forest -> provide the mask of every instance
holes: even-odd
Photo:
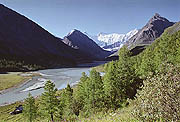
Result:
[[[155,40],[152,45],[148,46],[143,52],[133,57],[132,54],[128,49],[128,47],[124,46],[119,50],[119,60],[107,63],[104,67],[105,75],[101,76],[99,72],[94,69],[91,70],[89,76],[82,72],[82,76],[78,85],[72,88],[69,83],[65,89],[58,91],[52,81],[48,81],[45,86],[45,92],[37,99],[33,98],[29,93],[29,97],[25,100],[23,114],[26,119],[31,122],[38,120],[63,121],[74,121],[81,120],[81,118],[87,118],[99,113],[115,112],[119,110],[128,108],[128,106],[133,106],[131,110],[129,111],[132,116],[134,121],[180,121],[180,76],[179,72],[180,56],[180,31],[169,33],[171,31],[167,30],[161,35],[161,37]]]

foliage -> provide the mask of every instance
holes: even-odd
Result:
[[[107,102],[108,100],[107,107],[112,109],[116,109],[120,107],[126,102],[127,98],[133,98],[135,94],[139,84],[141,81],[137,75],[135,73],[134,66],[133,66],[135,62],[132,61],[131,54],[129,50],[125,46],[121,48],[119,52],[119,59],[117,62],[113,62],[113,61],[108,64],[109,66],[104,77],[104,87],[106,98]]]
[[[104,106],[104,98],[103,94],[104,96],[103,86],[102,77],[101,79],[100,73],[96,72],[94,69],[90,71],[90,75],[89,78],[87,78],[85,85],[85,96],[86,96],[84,101],[85,103],[83,109],[83,111],[89,114],[92,112],[93,113],[97,112],[98,111],[102,110],[102,109]]]
[[[37,108],[35,104],[35,100],[29,92],[28,96],[29,97],[25,99],[25,102],[23,108],[23,114],[27,119],[29,122],[33,122],[31,121],[35,120],[37,113]]]
[[[88,77],[85,73],[86,72],[83,72],[81,78],[80,77],[80,82],[79,82],[75,93],[73,94],[74,98],[74,106],[76,106],[76,108],[74,112],[76,115],[79,115],[79,113],[83,108],[85,104],[85,98],[87,97],[86,94],[87,96],[86,91],[87,85],[86,84],[87,82],[85,81],[89,78]]]
[[[43,112],[47,113],[51,119],[53,122],[54,120],[54,115],[56,111],[57,113],[58,100],[56,96],[56,93],[57,89],[55,88],[55,84],[53,82],[49,81],[47,81],[44,88],[45,91],[42,95],[41,99],[43,100],[41,100],[42,104],[41,102]]]
[[[116,70],[117,70],[117,76],[119,80],[118,84],[119,88],[121,91],[121,99],[125,99],[126,100],[127,98],[131,98],[131,99],[133,98],[135,94],[137,89],[138,89],[140,84],[141,84],[142,81],[136,73],[135,71],[135,67],[134,66],[137,62],[132,56],[131,58],[131,53],[126,46],[125,46],[121,48],[119,52],[119,61],[117,63],[118,66]]]
[[[73,119],[74,112],[73,111],[73,89],[69,86],[71,85],[67,84],[67,87],[63,90],[61,95],[60,98],[60,104],[62,108],[63,111],[62,112],[63,118],[70,121]]]
[[[130,113],[131,109],[132,111],[133,106],[131,105],[127,106],[129,107],[122,108],[115,111],[112,111],[110,110],[106,112],[105,111],[99,112],[95,114],[93,114],[89,117],[88,118],[80,117],[78,118],[77,122],[81,121],[84,122],[138,122]]]
[[[120,90],[118,84],[119,80],[117,76],[117,67],[116,63],[112,61],[112,62],[109,63],[109,66],[107,71],[104,77],[104,86],[105,96],[107,101],[106,102],[106,107],[109,108],[115,109],[116,108],[119,106],[121,99],[119,99],[120,94],[121,96]]]
[[[34,70],[41,69],[44,67],[39,64],[35,64],[29,63],[15,59],[4,59],[0,58],[0,71],[6,72],[9,71],[25,71]]]
[[[168,64],[164,64],[166,65],[162,66],[166,68],[161,68],[161,72],[160,72],[156,75],[148,77],[143,83],[144,83],[142,90],[138,91],[137,97],[135,101],[134,102],[135,104],[133,112],[133,115],[140,120],[145,121],[150,121],[157,120],[161,118],[162,118],[167,121],[179,121],[180,119],[180,76],[179,72],[176,67],[173,66]]]
[[[137,57],[141,58],[138,60],[140,61],[139,66],[136,70],[138,74],[145,78],[150,74],[154,74],[158,72],[162,63],[163,62],[167,62],[171,63],[175,65],[178,65],[180,62],[180,56],[179,58],[180,50],[180,31],[179,31],[175,33],[171,35],[170,35],[166,33],[162,33],[164,34],[159,38],[151,45],[141,54]]]

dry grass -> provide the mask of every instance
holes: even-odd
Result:
[[[12,73],[8,74],[0,74],[0,91],[3,90],[16,86],[29,79],[31,77],[25,77],[21,76],[17,73]]]

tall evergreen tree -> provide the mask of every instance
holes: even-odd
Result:
[[[73,90],[69,84],[68,83],[66,88],[65,89],[64,95],[65,93],[64,98],[65,102],[64,100],[65,103],[64,110],[64,114],[67,118],[68,117],[73,115],[73,110],[72,106],[73,100]]]
[[[88,78],[88,77],[85,72],[83,72],[81,78],[80,77],[80,82],[78,83],[76,91],[74,95],[74,102],[73,100],[74,105],[73,103],[74,109],[74,113],[77,115],[79,115],[79,113],[83,108],[85,104],[85,98],[87,98],[86,89],[87,88],[86,85],[87,82],[86,82]]]
[[[110,62],[105,75],[104,78],[104,88],[106,99],[106,107],[109,108],[115,109],[118,105],[120,102],[118,96],[120,96],[119,91],[120,88],[117,85],[117,84],[119,81],[118,77],[117,76],[117,66],[115,62],[113,61],[111,62]]]
[[[104,77],[104,88],[106,96],[107,102],[108,100],[107,107],[109,108],[116,109],[122,106],[123,105],[121,104],[125,102],[127,98],[132,97],[135,93],[133,92],[137,92],[131,87],[135,87],[133,85],[137,78],[135,72],[134,65],[132,60],[130,51],[125,46],[121,48],[119,52],[119,58],[118,62],[113,62],[109,63],[109,66]]]
[[[133,86],[135,82],[139,82],[139,79],[135,72],[134,65],[134,61],[132,61],[133,58],[131,57],[131,53],[126,46],[125,46],[121,48],[119,52],[119,59],[117,69],[117,77],[119,80],[116,85],[117,85],[118,88],[119,86],[119,92],[120,96],[118,96],[122,101],[122,102],[128,98],[131,97],[135,95],[133,88],[135,86]]]
[[[56,93],[57,89],[55,88],[55,84],[53,82],[49,81],[47,81],[44,88],[45,91],[42,95],[42,100],[43,110],[49,114],[52,122],[54,122],[54,113],[57,112],[58,100],[56,96]]]
[[[35,104],[35,100],[29,92],[28,96],[29,97],[25,99],[25,102],[23,108],[23,115],[26,117],[29,122],[32,122],[34,119],[35,121],[35,119],[37,115],[37,108]]]
[[[85,101],[85,105],[84,109],[88,110],[92,112],[95,112],[101,110],[104,106],[104,92],[102,79],[99,72],[95,72],[97,71],[93,69],[90,72],[90,77],[85,81],[87,82],[85,88],[86,86],[85,90],[86,96]]]

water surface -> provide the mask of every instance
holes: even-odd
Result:
[[[24,84],[19,86],[19,87],[12,89],[7,92],[3,94],[0,94],[0,105],[3,105],[16,102],[16,101],[20,101],[26,98],[29,92],[34,96],[36,96],[41,95],[41,94],[44,90],[45,89],[41,88],[34,90],[28,91],[33,87],[38,85],[42,85],[46,80],[50,80],[54,82],[56,86],[56,88],[61,89],[66,87],[67,83],[72,84],[70,85],[76,84],[79,80],[81,76],[82,72],[87,72],[85,73],[89,74],[90,68],[63,68],[59,69],[54,69],[40,70],[35,72],[41,73],[42,76],[37,76],[33,77],[30,81]]]

